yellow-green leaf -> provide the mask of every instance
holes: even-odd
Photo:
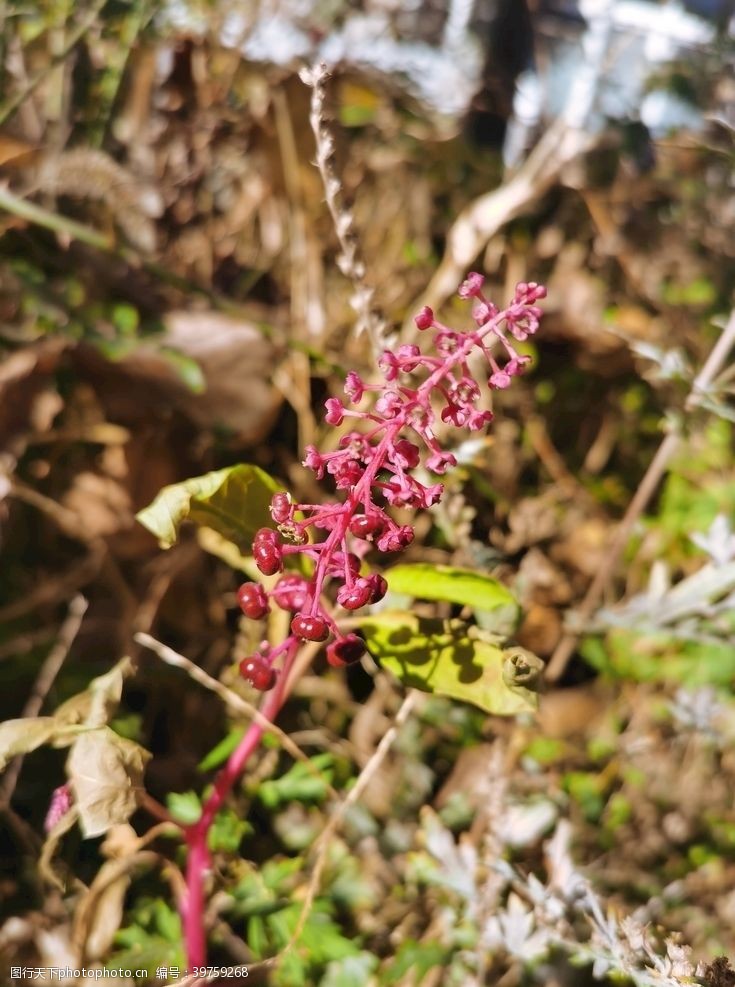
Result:
[[[17,755],[26,754],[51,741],[57,730],[57,725],[53,717],[38,717],[32,718],[10,720],[0,724],[0,771],[4,770],[10,760]]]
[[[482,633],[460,621],[423,617],[402,611],[387,611],[366,617],[361,626],[370,652],[386,668],[398,677],[406,686],[468,702],[492,714],[511,715],[536,710],[537,698],[534,690],[516,684],[508,672],[507,658],[515,659],[519,649],[513,648],[505,650],[483,638]]]
[[[497,580],[487,575],[471,570],[456,567],[426,563],[415,563],[396,566],[385,573],[391,590],[417,598],[431,600],[443,600],[463,606],[468,606],[478,611],[492,612],[497,621],[493,619],[493,629],[500,633],[510,633],[518,621],[519,607],[510,590]]]
[[[274,479],[258,467],[246,464],[241,464],[193,478],[163,488],[153,502],[136,515],[138,521],[154,534],[163,548],[169,548],[176,542],[182,522],[188,521],[211,528],[240,547],[249,546],[258,528],[272,524],[269,507],[271,497],[280,487]]]

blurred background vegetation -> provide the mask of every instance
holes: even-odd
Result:
[[[611,537],[668,429],[682,439],[569,663],[542,699],[539,717],[501,722],[450,700],[426,697],[400,732],[394,749],[331,847],[321,890],[298,945],[268,981],[280,985],[585,984],[616,969],[605,929],[574,913],[563,875],[578,866],[611,916],[649,929],[663,967],[641,983],[677,983],[691,973],[671,934],[703,962],[735,951],[735,832],[732,680],[735,675],[735,567],[732,373],[722,375],[695,408],[684,409],[693,381],[732,312],[735,271],[735,82],[731,3],[458,3],[97,0],[90,4],[18,1],[2,5],[0,136],[0,720],[23,716],[35,694],[49,712],[129,653],[137,663],[112,727],[152,751],[146,788],[184,819],[223,753],[219,741],[239,730],[219,701],[138,647],[132,634],[147,630],[244,694],[235,669],[249,642],[234,609],[239,576],[189,533],[166,553],[133,518],[165,485],[239,462],[258,464],[308,501],[320,496],[300,462],[303,444],[333,441],[321,422],[321,402],[340,389],[345,367],[369,376],[375,357],[369,334],[354,333],[353,287],[336,266],[339,249],[318,170],[299,65],[324,58],[330,66],[327,118],[336,143],[334,160],[379,317],[390,333],[400,333],[431,284],[447,322],[466,320],[465,307],[437,288],[436,269],[458,260],[455,222],[487,193],[499,189],[499,213],[471,260],[500,304],[520,279],[544,282],[550,292],[530,374],[495,399],[496,420],[487,437],[462,444],[444,503],[422,517],[411,557],[490,571],[513,588],[525,614],[516,639],[547,661],[605,557]],[[305,854],[327,819],[331,786],[344,792],[367,762],[400,704],[400,686],[374,666],[339,675],[317,659],[280,722],[312,759],[325,785],[272,745],[245,779],[216,833],[218,896],[213,907],[213,964],[253,963],[282,949],[292,934],[308,878]],[[184,966],[172,888],[160,867],[142,866],[93,918],[79,909],[85,885],[125,848],[70,833],[57,853],[66,891],[49,886],[37,867],[50,793],[64,781],[64,751],[33,752],[0,791],[0,965],[100,961],[110,966]],[[47,664],[77,593],[89,603],[80,626],[53,675]],[[579,139],[573,154],[549,155],[534,172],[534,150],[561,120]],[[534,899],[533,874],[562,911],[551,918]],[[641,969],[654,963],[633,935],[625,947]],[[517,207],[502,197],[521,177],[526,195]],[[180,860],[175,842],[155,844],[161,859]],[[151,821],[140,811],[132,823],[141,834]]]

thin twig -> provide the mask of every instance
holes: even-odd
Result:
[[[562,675],[573,653],[582,630],[598,606],[627,544],[635,524],[657,489],[670,461],[680,444],[680,431],[671,430],[664,438],[648,468],[616,531],[605,557],[575,614],[576,628],[563,636],[549,661],[546,672],[547,681],[554,682]],[[684,412],[690,412],[700,405],[735,343],[735,310],[733,310],[723,331],[694,381],[684,404]]]
[[[220,697],[227,706],[237,713],[250,716],[258,725],[278,738],[285,750],[296,760],[304,763],[308,770],[324,783],[331,797],[338,798],[337,792],[324,779],[323,775],[307,756],[291,739],[285,732],[266,717],[253,705],[240,697],[232,690],[207,674],[204,670],[187,658],[146,633],[140,632],[134,635],[134,641],[152,651],[166,663],[183,670],[195,681]]]
[[[77,595],[71,601],[68,614],[62,625],[56,642],[43,664],[37,676],[32,690],[21,713],[23,719],[36,717],[58,673],[67,657],[81,625],[88,603],[81,595]],[[7,769],[0,790],[0,809],[7,807],[11,801],[23,763],[23,755],[19,755]]]
[[[337,259],[337,265],[344,276],[350,280],[353,290],[350,303],[357,316],[356,333],[367,331],[376,355],[382,351],[385,332],[384,322],[377,316],[372,306],[374,291],[366,282],[366,268],[353,230],[354,218],[343,202],[341,194],[342,188],[333,168],[334,140],[327,127],[325,113],[326,85],[329,75],[326,64],[319,63],[301,71],[300,78],[312,91],[309,119],[316,143],[316,165],[319,171],[325,191],[325,200],[331,216],[341,252]]]

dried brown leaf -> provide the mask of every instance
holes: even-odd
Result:
[[[142,786],[144,768],[150,754],[138,745],[119,736],[106,726],[83,734],[73,744],[67,763],[67,769],[79,812],[80,824],[86,838],[102,835],[113,825],[126,822],[136,809]]]
[[[10,720],[0,724],[0,770],[4,770],[11,759],[18,755],[26,754],[52,741],[58,730],[58,725],[54,717],[38,717]]]

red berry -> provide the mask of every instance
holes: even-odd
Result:
[[[353,582],[352,586],[343,585],[339,590],[337,594],[337,601],[344,608],[348,610],[357,610],[368,602],[373,588],[367,578],[359,578]]]
[[[237,596],[238,602],[244,614],[251,619],[260,619],[266,615],[269,609],[268,604],[268,597],[265,591],[261,585],[257,583],[245,583],[238,588]]]
[[[253,655],[242,660],[239,667],[242,676],[260,691],[268,691],[275,685],[276,679],[276,674],[266,659],[257,655]]]
[[[267,527],[262,527],[256,533],[254,539],[254,545],[265,543],[279,544],[280,540],[279,533],[274,529]]]
[[[309,588],[307,580],[300,576],[294,575],[286,575],[279,580],[271,594],[274,601],[282,610],[299,611],[305,604]]]
[[[256,565],[261,572],[266,575],[272,575],[282,570],[282,550],[280,544],[273,542],[263,540],[254,544],[253,549],[253,555]]]
[[[368,600],[370,604],[376,603],[383,599],[386,594],[388,589],[388,585],[385,579],[380,575],[376,573],[368,576],[366,581],[370,584],[370,594]]]
[[[366,648],[364,643],[361,638],[354,634],[349,634],[344,637],[331,643],[327,648],[327,660],[330,665],[337,668],[344,667],[357,661],[365,654]]]
[[[271,499],[270,507],[271,515],[277,524],[282,524],[290,521],[293,513],[291,499],[288,493],[284,492],[280,492],[273,495]]]
[[[325,641],[329,635],[329,628],[326,620],[321,616],[302,613],[297,613],[292,620],[291,625],[291,629],[295,635],[305,640],[316,642]]]
[[[381,532],[385,526],[383,520],[377,515],[356,515],[349,521],[349,531],[356,537],[365,538],[373,534]]]
[[[414,537],[414,533],[413,528],[409,525],[405,525],[384,533],[378,540],[378,547],[381,551],[388,552],[402,551],[410,544]]]
[[[359,557],[353,553],[334,552],[328,564],[328,571],[330,575],[335,575],[343,578],[346,567],[354,577],[360,574],[361,563]]]

